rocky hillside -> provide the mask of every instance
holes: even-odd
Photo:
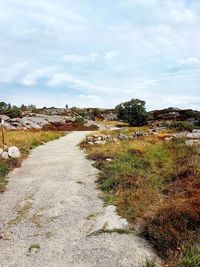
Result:
[[[199,126],[200,126],[200,112],[190,109],[184,109],[173,108],[171,107],[166,109],[160,110],[156,110],[149,112],[149,120],[150,122],[155,121],[166,121],[170,120],[175,121],[186,121],[194,125]]]
[[[16,130],[35,129],[41,129],[45,126],[49,124],[60,123],[73,122],[75,121],[75,117],[60,116],[56,115],[30,114],[30,115],[22,117],[23,118],[11,118],[5,115],[0,115],[0,119],[3,119],[4,121],[4,127],[7,129],[12,130]]]
[[[99,119],[105,121],[110,121],[118,119],[114,111],[110,109],[86,108],[79,108],[75,107],[69,108],[57,108],[53,107],[47,108],[37,108],[33,105],[27,106],[23,105],[20,107],[10,105],[0,101],[0,120],[4,120],[4,125],[6,129],[13,130],[36,129],[57,129],[68,130],[77,129],[77,127],[74,128],[74,124],[78,124],[78,130],[83,129],[83,125],[89,121],[93,121]]]
[[[117,111],[114,109],[85,108],[79,108],[75,107],[69,108],[66,105],[66,108],[57,108],[53,107],[47,108],[37,108],[33,105],[27,106],[23,105],[20,107],[13,106],[0,101],[0,120],[4,119],[5,123],[5,127],[12,130],[21,129],[41,129],[49,125],[55,124],[64,127],[63,124],[68,123],[83,123],[89,121],[101,120],[102,121],[113,121],[117,120]],[[170,108],[159,110],[155,110],[148,112],[148,123],[153,126],[169,126],[168,123],[172,121],[175,122],[186,122],[191,125],[200,126],[200,112],[190,109],[184,109],[174,108],[170,107]]]

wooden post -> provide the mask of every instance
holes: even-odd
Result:
[[[4,129],[4,121],[2,118],[1,123],[1,127],[2,137],[3,151],[5,148],[5,142]]]

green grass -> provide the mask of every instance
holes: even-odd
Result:
[[[146,260],[145,265],[144,263],[143,267],[158,267],[158,266],[155,262],[155,260]]]
[[[185,249],[180,257],[174,262],[173,267],[199,267],[200,265],[200,246],[196,245],[194,245],[186,248]]]
[[[7,166],[6,162],[2,162],[4,161],[0,162],[0,192],[3,192],[5,189],[5,187],[7,183],[6,176],[9,170],[8,166]]]

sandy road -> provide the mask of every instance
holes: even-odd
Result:
[[[94,235],[88,237],[87,234],[92,224],[95,217],[104,212],[102,201],[98,197],[98,192],[95,188],[95,182],[97,170],[93,168],[90,161],[86,159],[84,154],[77,145],[85,136],[85,132],[74,132],[55,141],[48,143],[33,150],[30,156],[23,162],[22,167],[13,171],[10,175],[8,189],[4,194],[0,195],[0,231],[3,238],[0,239],[0,266],[6,267],[9,266],[36,266],[56,266],[61,267],[80,266],[91,267],[89,266],[110,267],[125,266],[129,267],[134,266],[141,266],[145,259],[154,255],[151,249],[145,241],[131,234],[127,235],[126,234],[120,235],[116,233],[106,233]]]

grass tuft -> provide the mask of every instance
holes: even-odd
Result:
[[[199,267],[200,265],[200,247],[197,245],[191,245],[193,246],[186,247],[183,251],[181,257],[174,261],[174,264],[173,262],[172,267]]]
[[[28,250],[30,254],[33,250],[37,252],[39,249],[40,251],[40,245],[38,244],[32,244],[29,248]]]
[[[158,266],[155,262],[155,260],[148,260],[148,258],[143,266],[144,267],[157,267]]]

